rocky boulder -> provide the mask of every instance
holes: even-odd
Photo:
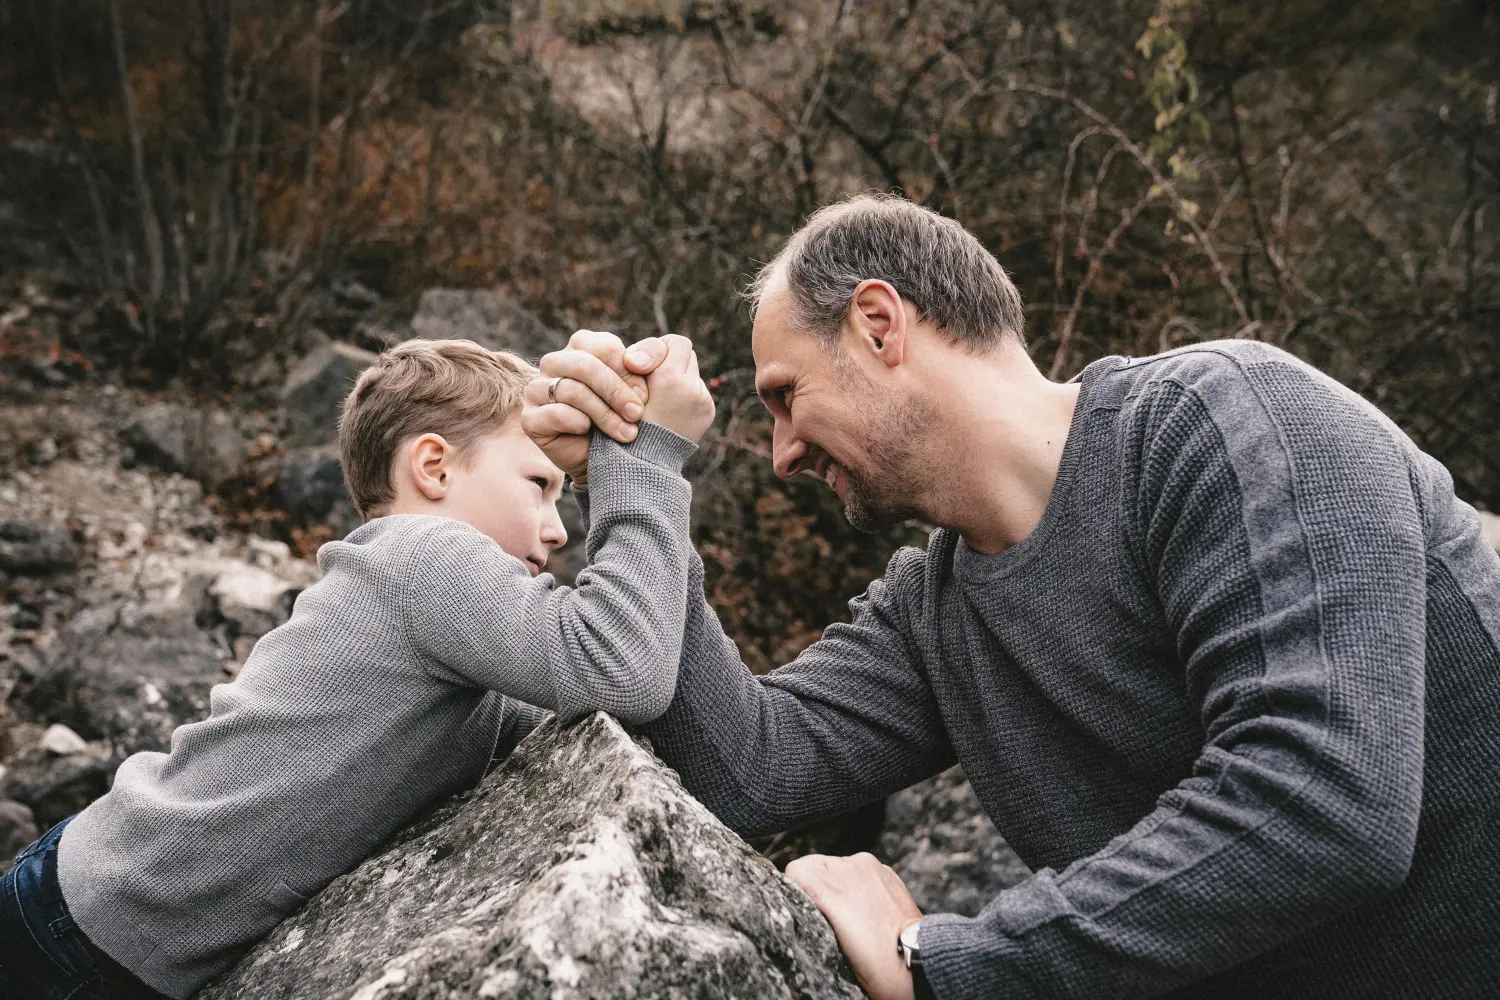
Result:
[[[336,440],[338,420],[342,404],[359,374],[377,360],[377,355],[346,343],[329,342],[308,355],[289,372],[283,389],[282,400],[284,419],[283,437],[292,447],[325,444]]]
[[[1001,891],[1024,880],[1031,873],[996,830],[960,768],[956,767],[887,799],[886,822],[876,854],[900,875],[923,912],[942,912],[973,916]]]
[[[0,575],[44,576],[71,571],[77,567],[80,553],[70,530],[66,527],[35,519],[6,517],[0,519]]]
[[[831,929],[806,897],[682,789],[675,775],[608,716],[597,714],[570,728],[546,723],[477,788],[401,834],[392,845],[336,881],[268,936],[232,971],[200,994],[201,1000],[515,998],[519,1000],[628,1000],[647,997],[854,1000],[863,996],[846,969]]]
[[[359,518],[343,478],[339,449],[336,444],[289,449],[276,463],[277,498],[293,526],[303,527],[316,523],[328,523],[340,537],[359,524]]]
[[[465,339],[473,341],[491,350],[506,350],[533,361],[566,345],[566,338],[546,326],[536,316],[506,297],[494,291],[473,289],[430,289],[422,295],[411,324],[412,336],[433,339]]]
[[[248,446],[231,417],[222,411],[204,410],[168,403],[157,403],[144,407],[123,429],[122,436],[131,449],[134,461],[198,480],[206,490],[212,490],[235,474],[248,455]]]
[[[6,799],[0,799],[0,875],[11,867],[14,856],[37,839],[39,833],[32,811],[21,803]]]

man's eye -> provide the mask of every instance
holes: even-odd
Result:
[[[790,412],[791,407],[792,395],[790,389],[783,389],[778,392],[779,400],[783,408]]]

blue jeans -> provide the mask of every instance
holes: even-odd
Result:
[[[69,820],[65,820],[17,856],[14,867],[0,879],[0,997],[12,1000],[167,1000],[143,984],[97,949],[74,923],[62,895],[57,876],[57,845]]]

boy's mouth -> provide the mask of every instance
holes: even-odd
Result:
[[[535,556],[527,556],[525,560],[532,576],[535,577],[541,574],[544,570],[546,562],[546,558],[539,558]]]

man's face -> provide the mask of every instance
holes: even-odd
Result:
[[[844,502],[846,517],[859,530],[869,531],[920,514],[914,502],[925,484],[916,451],[928,421],[928,409],[908,393],[899,392],[892,380],[882,378],[883,366],[861,362],[858,346],[825,345],[814,335],[792,327],[789,294],[783,285],[771,287],[759,305],[752,334],[758,392],[773,417],[773,466],[782,479],[806,472],[824,480]]]

